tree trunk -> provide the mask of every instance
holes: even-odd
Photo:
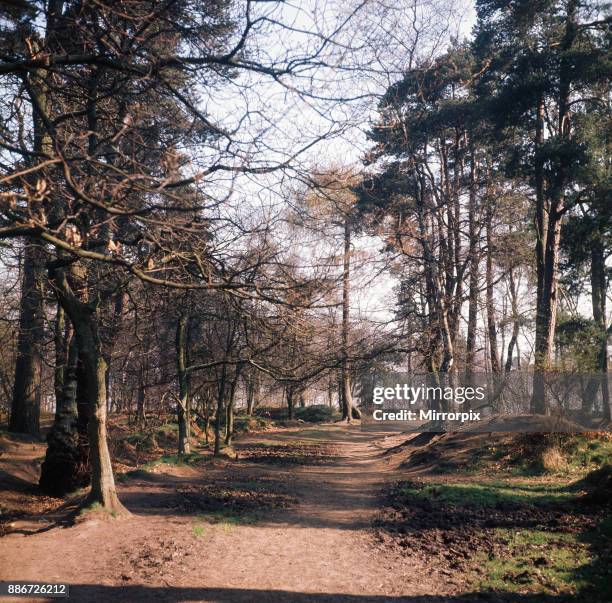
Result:
[[[509,280],[509,288],[511,300],[512,324],[512,332],[507,351],[507,357],[505,367],[505,373],[512,371],[514,351],[515,346],[518,350],[517,344],[519,333],[520,324],[519,319],[516,284],[514,278],[514,273],[512,268],[510,268],[508,276]],[[518,364],[520,367],[520,362]]]
[[[479,267],[480,257],[478,246],[476,195],[476,160],[474,147],[472,149],[471,156],[468,218],[469,238],[469,284],[468,317],[466,348],[466,372],[469,376],[473,375],[475,366],[476,340],[479,288]]]
[[[492,226],[493,215],[492,200],[489,198],[486,213],[486,240],[487,244],[486,265],[486,297],[487,325],[489,340],[489,347],[491,367],[492,372],[496,374],[500,372],[500,362],[498,349],[496,319],[495,312],[494,297],[493,274],[493,245]]]
[[[146,383],[144,371],[141,371],[140,378],[140,382],[138,387],[137,400],[136,419],[135,423],[138,430],[142,430],[146,428],[147,424],[146,409]]]
[[[348,354],[349,338],[350,298],[350,255],[351,233],[348,214],[344,221],[344,244],[343,267],[343,292],[342,315],[342,366],[341,370],[342,388],[342,418],[351,423],[353,415],[353,404],[350,385],[350,378]]]
[[[9,431],[28,433],[32,435],[39,435],[40,406],[42,391],[42,358],[40,346],[43,344],[44,324],[43,292],[44,246],[39,240],[28,240],[25,245],[21,291],[19,329],[13,393]],[[51,137],[46,128],[38,107],[45,111],[47,107],[47,81],[50,76],[48,72],[39,71],[36,79],[29,76],[23,80],[32,99],[33,151],[54,155]],[[46,28],[44,39],[40,43],[31,38],[30,49],[35,53],[53,39],[57,25],[64,4],[62,0],[49,0],[46,12]]]
[[[288,419],[293,421],[294,417],[294,385],[288,385],[285,389],[287,403],[288,413]]]
[[[229,395],[226,412],[226,426],[225,445],[231,445],[234,431],[234,411],[235,395],[241,372],[241,364],[236,365],[235,374],[230,386]]]
[[[217,405],[215,421],[215,433],[214,456],[219,456],[221,449],[221,420],[223,412],[226,385],[227,371],[227,366],[224,361],[222,368],[221,379],[220,379],[217,397]]]
[[[259,405],[260,389],[261,384],[259,374],[257,371],[252,371],[250,377],[248,386],[247,403],[247,415],[252,416],[255,408]]]
[[[18,340],[12,403],[9,425],[9,431],[38,435],[42,389],[41,383],[42,365],[41,345],[43,344],[44,326],[43,313],[42,274],[44,263],[44,250],[40,242],[34,241],[26,241],[24,252]]]
[[[59,299],[73,325],[84,378],[83,383],[83,398],[89,401],[90,413],[88,428],[89,444],[89,453],[91,465],[91,489],[85,505],[98,504],[105,510],[114,514],[127,512],[117,497],[107,440],[106,419],[106,378],[107,364],[103,357],[98,329],[98,318],[97,307],[80,301],[71,290],[63,270],[52,270],[51,276],[56,288]]]
[[[76,338],[67,330],[56,344],[56,349],[61,350],[65,349],[65,341],[69,342],[69,348],[68,353],[62,362],[56,366],[56,371],[61,366],[62,377],[56,381],[56,409],[54,423],[47,437],[48,446],[46,452],[45,459],[42,465],[39,485],[42,491],[53,496],[63,496],[89,483],[89,477],[83,474],[77,426],[77,411],[76,400],[77,380],[76,376],[78,353]],[[56,353],[56,357],[59,361],[60,354]]]
[[[535,168],[536,190],[536,244],[537,290],[536,331],[533,392],[531,404],[532,412],[545,413],[547,409],[545,375],[551,364],[557,316],[558,292],[558,268],[561,233],[561,224],[565,202],[565,190],[571,159],[567,154],[560,157],[554,180],[548,183],[548,192],[544,187],[544,168],[541,148],[544,142],[544,124],[545,110],[543,96],[538,103],[536,119],[536,159]],[[569,115],[572,68],[566,55],[573,45],[577,30],[576,18],[578,5],[578,0],[569,0],[566,7],[565,31],[560,50],[562,54],[559,73],[558,119],[557,125],[560,142],[570,139],[571,133]],[[546,201],[545,192],[550,200]]]
[[[599,343],[597,357],[601,381],[603,412],[603,418],[607,421],[611,421],[610,397],[608,379],[608,332],[606,322],[606,302],[607,284],[604,247],[602,240],[598,238],[591,246],[591,282],[593,317],[598,330]]]
[[[547,205],[544,190],[544,168],[541,150],[544,143],[544,127],[545,109],[543,95],[538,100],[536,112],[535,153],[535,178],[536,200],[535,222],[536,242],[536,279],[537,283],[536,294],[535,349],[533,390],[531,404],[531,412],[542,414],[546,411],[547,405],[543,371],[547,366],[550,360],[546,356],[546,331],[544,325],[545,316],[542,303],[544,280],[546,239],[548,227],[548,220]]]
[[[178,371],[179,395],[177,408],[179,433],[178,438],[178,455],[190,454],[190,409],[189,380],[187,368],[186,329],[188,320],[187,316],[181,314],[178,320],[176,334],[177,373]]]

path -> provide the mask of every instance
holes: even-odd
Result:
[[[191,467],[131,480],[120,488],[120,496],[134,515],[124,520],[93,519],[71,527],[57,528],[29,536],[13,534],[0,540],[0,578],[71,583],[72,599],[85,602],[196,601],[314,601],[366,602],[373,601],[440,601],[444,598],[418,596],[438,592],[438,585],[428,582],[426,568],[411,566],[379,546],[370,527],[385,481],[392,476],[391,460],[383,455],[384,449],[398,443],[398,438],[339,424],[250,437],[240,441],[238,450],[267,443],[334,446],[334,459],[315,464],[307,463],[293,466],[245,461],[207,464],[196,469]],[[272,510],[252,525],[223,522],[211,524],[177,502],[177,492],[198,486],[232,486],[248,483],[271,485],[298,499],[298,505]]]

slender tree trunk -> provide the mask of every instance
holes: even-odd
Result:
[[[259,404],[261,385],[260,377],[258,371],[252,372],[249,380],[249,384],[247,402],[247,415],[252,416],[255,409]]]
[[[536,191],[536,239],[537,295],[535,356],[533,393],[531,405],[532,412],[545,413],[547,409],[545,375],[551,364],[557,316],[558,292],[558,267],[561,232],[561,224],[565,202],[565,191],[571,158],[562,155],[553,181],[548,182],[548,192],[544,186],[544,169],[541,148],[544,142],[544,122],[545,110],[543,96],[538,103],[536,118],[536,158],[535,169]],[[571,135],[569,114],[572,68],[565,54],[572,48],[577,31],[576,19],[578,4],[578,0],[568,0],[566,8],[565,31],[560,50],[563,53],[559,73],[558,120],[558,135],[561,140],[569,140]]]
[[[186,315],[181,314],[178,320],[176,334],[177,369],[179,386],[179,395],[177,408],[179,433],[178,438],[178,455],[190,454],[190,409],[189,380],[187,369],[187,360],[186,331],[188,319]]]
[[[544,142],[544,119],[545,113],[544,100],[541,96],[537,104],[536,117],[535,152],[535,177],[536,199],[535,225],[536,237],[536,276],[537,280],[536,299],[535,350],[533,391],[531,405],[532,412],[542,414],[546,412],[547,406],[544,371],[549,365],[550,357],[547,353],[546,317],[543,304],[544,278],[546,260],[545,253],[548,228],[548,218],[547,205],[544,190],[544,181],[543,160],[540,153]]]
[[[607,284],[604,246],[600,237],[591,246],[591,282],[593,317],[599,332],[598,366],[600,373],[603,409],[603,416],[606,421],[611,421],[610,396],[608,378],[608,332],[606,322],[606,302]]]
[[[330,408],[334,408],[333,407],[334,382],[333,373],[330,373],[328,377],[328,385],[327,390],[328,400],[328,404]]]
[[[497,332],[494,298],[493,271],[493,261],[492,259],[493,253],[492,221],[493,217],[492,199],[488,199],[488,204],[486,218],[486,240],[487,244],[486,265],[486,296],[487,326],[489,338],[489,346],[491,369],[493,373],[500,373],[500,362],[498,349]]]
[[[468,317],[466,347],[466,372],[470,378],[474,374],[475,363],[476,341],[479,289],[479,270],[480,256],[478,248],[477,218],[476,179],[476,162],[475,151],[472,146],[470,171],[469,205],[468,209],[469,247],[469,284]]]
[[[226,386],[227,372],[227,367],[226,362],[223,362],[221,377],[219,384],[217,398],[217,405],[215,421],[215,433],[214,456],[219,456],[221,449],[221,423],[224,406],[224,402]]]
[[[246,403],[247,401],[246,408],[246,412],[247,416],[252,416],[253,412],[254,402],[254,376],[251,372],[248,376],[246,380],[246,392],[247,396]]]
[[[44,250],[40,242],[27,240],[25,245],[23,258],[19,327],[13,393],[9,426],[9,431],[39,435],[40,408],[42,391],[41,385],[42,365],[41,347],[44,333],[42,280],[43,282]]]
[[[512,268],[510,268],[508,276],[509,280],[509,288],[511,300],[512,324],[512,331],[510,340],[508,345],[507,356],[505,367],[505,372],[510,372],[512,369],[514,353],[514,349],[517,345],[520,325],[520,317],[518,311],[518,306],[516,284],[514,277],[514,272]]]
[[[205,429],[204,427],[205,435],[205,440],[206,444],[209,444],[210,415],[210,408],[211,396],[209,391],[207,391],[205,397],[204,401],[205,421]]]
[[[138,430],[142,430],[146,428],[147,424],[146,409],[146,381],[145,370],[140,370],[140,382],[138,388],[137,397],[136,420],[136,425]]]
[[[44,333],[43,280],[45,256],[44,247],[40,241],[32,240],[25,243],[21,289],[20,312],[13,394],[9,427],[9,431],[38,435],[42,389],[42,360],[41,347]],[[23,81],[32,100],[33,151],[53,154],[52,142],[38,107],[45,111],[47,107],[47,81],[49,74],[43,71],[26,76]],[[60,0],[49,0],[46,12],[46,25],[45,38],[42,42],[42,47],[54,36],[57,25],[57,18],[61,15],[64,2]],[[38,41],[32,40],[31,49],[35,52],[39,50]]]
[[[237,364],[235,374],[230,386],[229,396],[226,411],[226,424],[225,445],[231,445],[234,432],[234,413],[235,395],[241,371],[241,365]]]
[[[286,396],[288,412],[288,419],[293,421],[294,417],[294,386],[289,384],[286,388]]]
[[[342,418],[351,423],[353,414],[353,404],[350,385],[350,376],[348,355],[349,337],[350,303],[350,256],[351,234],[350,224],[348,215],[346,215],[344,222],[344,244],[343,267],[343,292],[342,315],[342,366],[341,373],[343,397]]]

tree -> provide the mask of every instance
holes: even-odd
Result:
[[[579,0],[560,1],[548,0],[538,3],[523,1],[509,5],[498,0],[479,0],[477,4],[478,22],[474,47],[482,66],[482,76],[479,81],[479,96],[489,107],[494,120],[513,129],[517,152],[522,154],[522,171],[530,178],[535,198],[536,267],[537,272],[535,364],[532,410],[541,414],[546,411],[545,371],[551,367],[558,300],[558,273],[562,218],[583,192],[576,189],[578,182],[577,175],[586,159],[584,145],[586,141],[579,138],[575,127],[577,114],[588,109],[593,100],[583,93],[594,84],[607,79],[604,63],[607,42],[605,36],[606,20],[597,15],[597,8]]]

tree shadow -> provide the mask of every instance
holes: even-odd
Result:
[[[169,587],[137,585],[119,586],[80,584],[70,586],[70,597],[82,603],[137,603],[155,601],[170,603],[194,602],[221,603],[383,603],[403,602],[408,603],[475,603],[479,602],[502,603],[585,603],[589,600],[570,596],[510,594],[490,593],[486,592],[447,596],[426,595],[420,596],[388,595],[358,595],[339,592],[331,593],[313,593],[282,590],[264,590],[245,588]]]

